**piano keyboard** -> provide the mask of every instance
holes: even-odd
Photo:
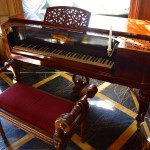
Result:
[[[54,57],[58,58],[65,59],[78,62],[87,64],[92,65],[93,65],[106,68],[109,69],[113,68],[114,62],[108,59],[99,57],[97,55],[97,57],[89,55],[83,54],[78,53],[69,51],[70,50],[56,49],[50,49],[49,47],[45,48],[47,47],[40,47],[36,45],[31,45],[31,44],[27,46],[25,45],[27,44],[24,44],[20,45],[15,45],[13,48],[13,49],[29,52],[37,54],[44,55],[50,57]]]

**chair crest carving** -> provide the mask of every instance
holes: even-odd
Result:
[[[89,21],[91,14],[89,11],[81,9],[81,8],[72,7],[64,6],[58,6],[54,7],[51,7],[47,8],[46,15],[45,13],[44,23],[49,25],[63,27],[67,28],[72,29],[86,30],[88,26],[89,22]]]

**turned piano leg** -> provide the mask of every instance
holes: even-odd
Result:
[[[18,62],[11,59],[10,59],[4,64],[8,65],[7,64],[10,66],[6,69],[12,72],[14,76],[13,82],[16,83],[16,82],[20,82],[20,66]]]
[[[84,76],[79,75],[75,75],[75,73],[72,78],[73,82],[74,82],[75,86],[73,90],[77,92],[80,92],[85,86],[89,84],[89,78]]]
[[[140,100],[139,103],[139,111],[137,116],[136,119],[139,124],[143,122],[144,122],[144,118],[147,111],[149,107],[150,99],[150,90],[140,90],[139,93]]]

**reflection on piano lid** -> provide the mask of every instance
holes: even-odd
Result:
[[[21,44],[23,40],[26,40],[34,42],[38,41],[37,45],[38,44],[42,44],[42,43],[47,45],[48,43],[52,43],[68,45],[72,45],[71,49],[73,49],[77,51],[85,51],[89,53],[96,53],[97,56],[97,53],[104,57],[107,57],[108,38],[108,37],[101,36],[96,34],[97,35],[92,35],[85,33],[76,32],[63,30],[59,29],[43,28],[38,29],[40,28],[25,26],[16,26],[12,28],[13,33],[12,31],[9,35],[8,33],[9,44],[12,46],[13,46],[21,42]],[[118,44],[119,42],[115,40],[112,40],[112,50],[116,43]]]
[[[67,60],[73,61],[78,63],[87,64],[100,67],[106,68],[106,70],[110,70],[113,68],[116,55],[117,47],[115,50],[112,56],[108,57],[107,51],[108,45],[108,37],[100,36],[97,33],[96,35],[88,33],[84,33],[69,31],[59,29],[44,28],[40,28],[25,26],[16,26],[11,28],[13,32],[11,32],[7,35],[9,40],[9,45],[13,48],[10,50],[14,53],[15,53],[19,51],[22,53],[30,54],[29,53],[41,55],[48,57],[52,57]],[[119,42],[115,40],[112,40],[112,49],[114,49],[115,44],[118,44]]]

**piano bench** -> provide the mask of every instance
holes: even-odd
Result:
[[[52,145],[57,149],[66,149],[67,143],[78,128],[79,126],[83,127],[83,125],[88,109],[88,103],[87,99],[93,97],[97,91],[96,85],[89,85],[83,89],[81,93],[82,95],[80,99],[75,103],[65,99],[57,97],[29,86],[22,83],[16,83],[3,92],[0,96],[0,116],[7,120],[18,127],[32,134],[36,137]],[[1,125],[0,132],[4,133]],[[85,133],[84,132],[82,127],[81,134]]]

